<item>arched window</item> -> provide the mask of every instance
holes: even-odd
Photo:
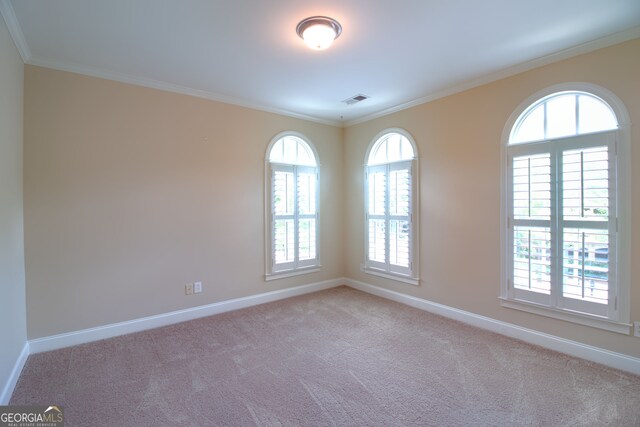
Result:
[[[416,181],[414,177],[416,165],[415,147],[408,134],[401,130],[395,129],[384,132],[375,139],[367,154],[365,170],[365,207],[366,211],[365,240],[365,271],[418,285],[416,256],[417,248]]]
[[[506,236],[506,282],[503,286],[503,298],[510,303],[526,303],[519,307],[541,314],[538,309],[543,308],[561,318],[574,321],[590,317],[622,322],[620,296],[626,296],[619,279],[618,218],[619,194],[617,145],[620,139],[618,120],[611,106],[598,96],[584,91],[572,90],[551,93],[530,104],[517,118],[510,131],[507,143],[506,202],[507,225]],[[575,319],[566,318],[567,313]]]
[[[319,175],[317,157],[311,144],[301,135],[290,132],[277,135],[267,149],[267,224],[269,224],[269,232],[267,238],[267,280],[314,271],[319,268],[318,243],[318,197]]]

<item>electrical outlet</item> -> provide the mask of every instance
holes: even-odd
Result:
[[[634,324],[634,336],[636,337],[640,337],[640,321],[635,321]]]
[[[189,283],[185,285],[185,295],[191,295],[194,293],[193,284],[191,283]]]
[[[201,293],[202,291],[202,282],[199,281],[194,283],[194,287],[193,289],[194,293]]]

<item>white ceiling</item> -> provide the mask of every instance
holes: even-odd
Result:
[[[269,0],[0,0],[0,8],[25,62],[166,89],[338,125],[355,123],[564,57],[640,36],[640,0]],[[295,34],[296,23],[311,15],[328,15],[340,21],[344,32],[327,51],[311,51]],[[351,107],[340,102],[358,93],[372,97]]]

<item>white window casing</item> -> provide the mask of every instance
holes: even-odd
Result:
[[[418,241],[417,236],[417,180],[415,173],[417,163],[414,144],[407,136],[406,132],[396,129],[383,132],[376,139],[368,152],[365,170],[365,258],[362,269],[367,273],[415,285],[419,284],[417,264]]]
[[[319,254],[319,169],[317,165],[317,156],[310,143],[299,134],[289,132],[278,135],[272,142],[267,151],[265,190],[266,210],[265,221],[267,225],[265,252],[266,280],[270,280],[318,271],[320,267]]]
[[[629,147],[628,122],[626,112],[615,96],[603,89],[587,84],[568,84],[550,88],[528,100],[515,113],[505,127],[502,218],[503,230],[501,241],[503,265],[501,299],[504,306],[625,334],[629,334],[629,255],[630,243],[628,239],[629,211],[628,157],[623,157]],[[552,117],[551,113],[561,116],[562,120]]]

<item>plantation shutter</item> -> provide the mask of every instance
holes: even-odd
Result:
[[[404,161],[380,165],[368,166],[366,170],[367,190],[367,223],[368,233],[366,267],[406,275],[411,275],[412,228],[411,206],[412,161]]]
[[[615,317],[615,305],[609,304],[615,297],[615,269],[610,268],[615,262],[616,233],[615,224],[615,161],[610,160],[615,153],[615,132],[605,132],[597,134],[583,135],[533,144],[515,145],[509,148],[509,166],[510,215],[509,238],[511,242],[510,263],[510,295],[516,299],[607,317]]]
[[[511,162],[512,168],[512,219],[512,282],[516,296],[522,296],[522,290],[531,293],[525,298],[536,302],[548,304],[551,291],[552,259],[551,237],[552,231],[551,211],[552,207],[552,191],[551,184],[552,180],[551,153],[542,151],[513,156]]]
[[[391,272],[409,275],[411,274],[411,224],[411,171],[412,161],[400,162],[388,164],[388,178],[389,182],[388,187],[389,200],[388,209],[389,215],[388,219],[389,237],[389,271]]]
[[[612,197],[615,193],[615,171],[610,160],[615,154],[615,137],[612,133],[582,137],[582,143],[580,147],[575,148],[570,144],[558,154],[562,179],[559,186],[561,190],[560,206],[561,214],[559,223],[562,233],[557,237],[561,255],[559,261],[561,265],[559,282],[562,286],[560,306],[571,310],[587,312],[598,315],[608,317],[615,312],[615,305],[611,311],[609,302],[615,299],[615,276],[616,270],[609,267],[615,264],[616,232],[615,228],[616,206]]]
[[[367,212],[368,244],[367,267],[376,268],[386,271],[387,263],[387,191],[387,165],[380,165],[367,167],[367,185],[368,189]]]
[[[272,271],[279,272],[301,267],[317,265],[317,222],[318,218],[317,203],[317,168],[311,167],[292,165],[272,164],[272,186],[273,250]]]
[[[316,200],[317,176],[317,170],[313,167],[296,166],[297,196],[297,216],[296,220],[298,243],[297,255],[298,267],[314,265],[317,264],[317,238],[316,234],[317,218]]]
[[[294,166],[290,165],[272,165],[272,180],[273,234],[272,238],[273,244],[273,271],[279,271],[288,270],[294,268],[295,262],[295,214],[296,192]]]

